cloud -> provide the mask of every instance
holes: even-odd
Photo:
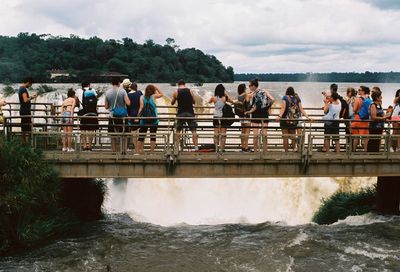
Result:
[[[369,3],[379,8],[384,9],[390,9],[388,10],[395,9],[400,9],[400,1],[396,0],[363,0],[367,3]]]
[[[3,6],[0,12],[0,35],[15,35],[21,32],[48,33],[54,35],[65,35],[74,34],[84,37],[98,36],[102,38],[120,39],[128,36],[140,43],[150,38],[159,43],[164,43],[166,38],[173,37],[182,48],[195,47],[214,55],[226,65],[234,66],[236,72],[292,72],[347,71],[388,71],[397,69],[400,58],[397,53],[400,37],[397,33],[400,26],[400,13],[398,1],[350,0],[338,0],[334,2],[327,0],[263,0],[252,2],[245,0],[171,0],[167,1],[161,0],[144,1],[134,0],[29,0],[2,0]]]

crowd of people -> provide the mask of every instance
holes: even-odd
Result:
[[[323,92],[323,104],[324,141],[322,152],[329,152],[332,146],[336,152],[340,152],[340,124],[344,123],[346,135],[378,135],[362,141],[357,137],[353,137],[352,150],[356,151],[361,145],[365,151],[379,152],[381,139],[385,126],[385,121],[391,120],[392,133],[398,136],[400,132],[400,89],[396,92],[393,104],[384,111],[382,105],[382,92],[379,87],[369,88],[361,85],[357,91],[353,88],[347,88],[345,97],[339,96],[337,84],[331,84],[329,90]],[[155,151],[159,120],[155,101],[165,95],[156,85],[148,84],[142,93],[136,83],[132,83],[129,79],[122,80],[114,79],[109,90],[105,93],[105,107],[109,113],[108,126],[107,130],[111,137],[111,146],[114,153],[120,148],[124,152],[133,146],[135,154],[143,153],[146,134],[150,131],[150,151]],[[236,97],[229,95],[223,84],[217,84],[213,95],[208,102],[214,105],[213,117],[214,137],[214,147],[223,152],[225,148],[227,129],[232,125],[235,114],[240,118],[241,128],[241,147],[243,152],[260,151],[261,139],[264,153],[268,149],[267,132],[271,111],[275,98],[266,90],[259,88],[258,79],[249,81],[248,87],[243,83],[238,85]],[[64,133],[62,150],[68,152],[75,151],[72,147],[72,134],[75,111],[79,117],[82,149],[88,151],[92,150],[95,131],[99,129],[98,112],[98,95],[88,82],[84,82],[79,90],[68,89],[66,100],[61,104],[61,119]],[[282,101],[276,120],[282,129],[283,147],[286,152],[290,149],[297,151],[299,147],[298,137],[301,132],[300,121],[303,116],[312,121],[302,105],[302,100],[292,87],[288,87]],[[191,131],[194,150],[199,151],[197,130],[198,126],[194,110],[195,100],[195,92],[187,87],[185,81],[179,80],[177,89],[172,94],[171,105],[177,105],[177,120],[174,141],[178,147],[181,132],[185,128]],[[28,143],[31,130],[31,100],[35,99],[36,95],[29,95],[28,90],[33,84],[33,78],[26,78],[18,90],[20,108],[22,141]],[[113,137],[113,133],[128,132],[134,137],[125,138],[117,144],[117,137]],[[395,138],[391,144],[392,151],[400,151],[400,138]],[[253,150],[249,145],[250,132],[253,131]],[[0,101],[0,106],[5,105],[7,101]]]

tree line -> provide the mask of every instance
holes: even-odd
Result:
[[[201,83],[206,82],[232,82],[234,78],[234,72],[232,67],[226,67],[214,56],[206,54],[200,50],[193,48],[180,49],[172,38],[168,38],[164,45],[157,44],[151,39],[142,44],[137,43],[130,38],[103,40],[97,37],[93,37],[86,39],[73,35],[69,37],[53,36],[47,34],[37,35],[39,34],[20,33],[16,37],[0,36],[0,82],[19,82],[27,75],[32,76],[36,82],[79,82],[90,78],[91,81],[104,82],[105,78],[100,76],[102,73],[115,72],[128,75],[131,79],[140,82],[163,82],[170,83],[182,79],[191,82]],[[61,78],[50,79],[50,70],[66,70],[70,76]]]
[[[400,72],[371,72],[367,71],[363,73],[352,72],[344,73],[295,73],[291,74],[277,73],[271,73],[257,74],[253,73],[243,74],[235,74],[234,78],[236,82],[237,81],[248,81],[257,78],[261,81],[276,82],[347,82],[351,83],[355,82],[370,83],[400,83]]]

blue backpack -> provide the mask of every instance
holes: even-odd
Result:
[[[370,98],[369,97],[365,98],[362,98],[361,96],[362,102],[363,100],[361,108],[359,112],[359,115],[362,120],[366,120],[369,119],[369,109],[372,102]]]
[[[147,119],[143,119],[143,123],[146,124],[156,124],[157,122],[157,117],[155,109],[151,103],[150,104],[150,99],[152,99],[153,98],[148,99],[144,98],[144,106],[143,110],[141,114],[141,117],[153,117],[155,118]]]

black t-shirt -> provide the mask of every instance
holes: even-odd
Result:
[[[22,86],[19,89],[18,94],[20,105],[20,115],[31,115],[31,101],[29,100],[28,102],[24,102],[23,97],[23,93],[27,93],[26,94],[29,99],[29,94],[26,88]]]

